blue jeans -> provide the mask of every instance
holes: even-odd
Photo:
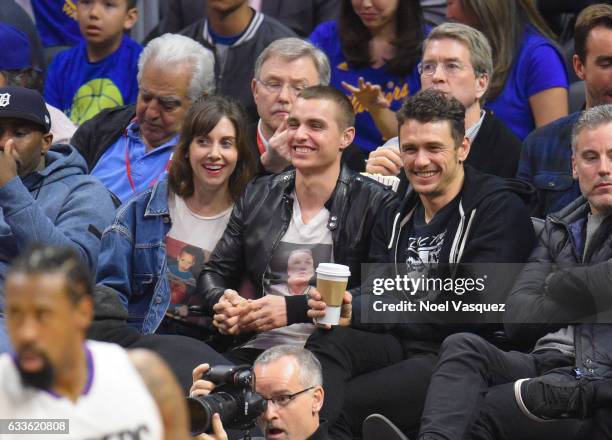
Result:
[[[4,316],[0,313],[0,354],[12,351],[12,347],[9,338],[8,333],[6,329]]]

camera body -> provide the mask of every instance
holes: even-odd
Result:
[[[249,365],[233,366],[224,365],[212,367],[202,378],[215,384],[214,392],[206,396],[187,397],[192,435],[196,436],[204,432],[212,432],[212,415],[218,413],[225,428],[245,430],[254,427],[256,418],[265,412],[267,407],[267,400],[253,390],[254,384],[254,375],[252,369]]]

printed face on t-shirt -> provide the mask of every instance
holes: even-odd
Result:
[[[331,245],[327,244],[301,244],[281,242],[278,246],[273,255],[270,263],[269,278],[269,283],[278,287],[277,291],[285,292],[291,295],[304,294],[307,290],[309,285],[314,284],[315,278],[315,266],[322,262],[330,262],[331,256]]]

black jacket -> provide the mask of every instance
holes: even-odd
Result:
[[[261,12],[276,19],[290,28],[301,37],[307,37],[317,25],[325,21],[337,19],[340,12],[340,0],[302,0],[298,1],[278,0],[263,0],[261,6]],[[175,33],[206,16],[207,0],[175,0],[168,2],[168,9],[160,25],[158,36],[168,32]]]
[[[449,223],[440,254],[439,263],[455,265],[459,263],[523,263],[527,258],[534,244],[534,234],[527,204],[534,195],[534,190],[529,184],[513,179],[505,179],[480,172],[466,165],[464,182],[457,211]],[[420,202],[418,194],[410,190],[401,202],[396,201],[394,206],[379,214],[379,220],[372,231],[371,263],[398,263],[399,246],[409,231],[409,221],[415,208]],[[364,325],[378,331],[393,330],[403,340],[440,342],[451,333],[471,330],[465,326],[430,324],[403,323],[393,326],[378,326]],[[353,300],[353,324],[359,328],[367,316],[362,315],[362,303],[369,304],[374,298],[364,288],[363,295]],[[488,278],[487,285],[498,286],[502,294],[510,289],[512,278],[504,274],[491,274]],[[397,265],[396,273],[402,273]],[[363,310],[372,310],[369,305]]]
[[[117,140],[125,131],[128,126],[135,116],[135,105],[128,105],[104,110],[91,119],[87,121],[79,127],[72,137],[71,143],[81,154],[85,158],[90,172],[107,149],[114,144]]]
[[[513,178],[516,174],[521,152],[522,144],[519,138],[498,118],[489,111],[487,111],[477,135],[472,144],[470,150],[466,163],[483,172],[507,178]]]
[[[209,31],[207,19],[203,19],[184,29],[180,33],[197,41],[212,51],[215,57],[215,78],[216,90],[218,94],[229,96],[242,103],[252,122],[258,120],[258,115],[251,91],[251,82],[254,76],[254,65],[258,56],[269,44],[278,39],[288,37],[296,37],[295,33],[279,22],[258,12],[256,12],[241,38],[228,48],[223,63],[220,62],[219,55],[216,51]]]
[[[198,293],[204,296],[204,304],[209,313],[227,288],[238,289],[245,275],[253,283],[258,297],[264,296],[263,279],[274,251],[284,235],[291,221],[293,205],[292,193],[295,181],[295,169],[280,174],[259,177],[248,185],[243,196],[235,205],[226,229],[201,273],[198,282]],[[366,261],[370,244],[370,235],[376,216],[386,209],[394,197],[394,193],[388,188],[370,179],[357,174],[342,166],[334,192],[325,205],[330,214],[327,226],[332,233],[334,262],[349,266],[351,273],[348,288],[352,288],[360,284],[362,262]],[[286,296],[288,323],[306,322],[307,300],[306,295]]]
[[[603,221],[592,240],[588,252],[583,260],[583,249],[579,244],[584,236],[589,205],[584,197],[580,197],[561,211],[547,216],[545,228],[539,239],[539,243],[530,256],[529,262],[521,272],[508,301],[506,316],[506,331],[509,337],[518,342],[527,342],[533,346],[537,339],[566,325],[594,315],[596,311],[609,311],[612,301],[612,215]],[[584,324],[575,326],[576,363],[588,373],[600,376],[612,376],[612,324]],[[523,325],[516,323],[541,323]]]

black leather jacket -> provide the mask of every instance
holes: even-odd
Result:
[[[292,219],[293,200],[291,195],[294,189],[295,169],[280,174],[260,177],[249,184],[242,198],[236,203],[226,229],[201,273],[198,282],[198,293],[204,296],[204,305],[209,313],[227,288],[238,289],[245,276],[253,283],[258,297],[264,296],[263,283],[264,277],[274,251],[284,235]],[[358,287],[361,280],[361,263],[367,262],[370,242],[370,234],[377,215],[394,199],[394,193],[388,188],[368,178],[350,171],[346,166],[342,166],[334,192],[325,205],[330,214],[327,226],[332,233],[334,262],[350,266],[351,273],[348,288]],[[307,300],[306,295],[286,296],[288,324],[306,322]]]

